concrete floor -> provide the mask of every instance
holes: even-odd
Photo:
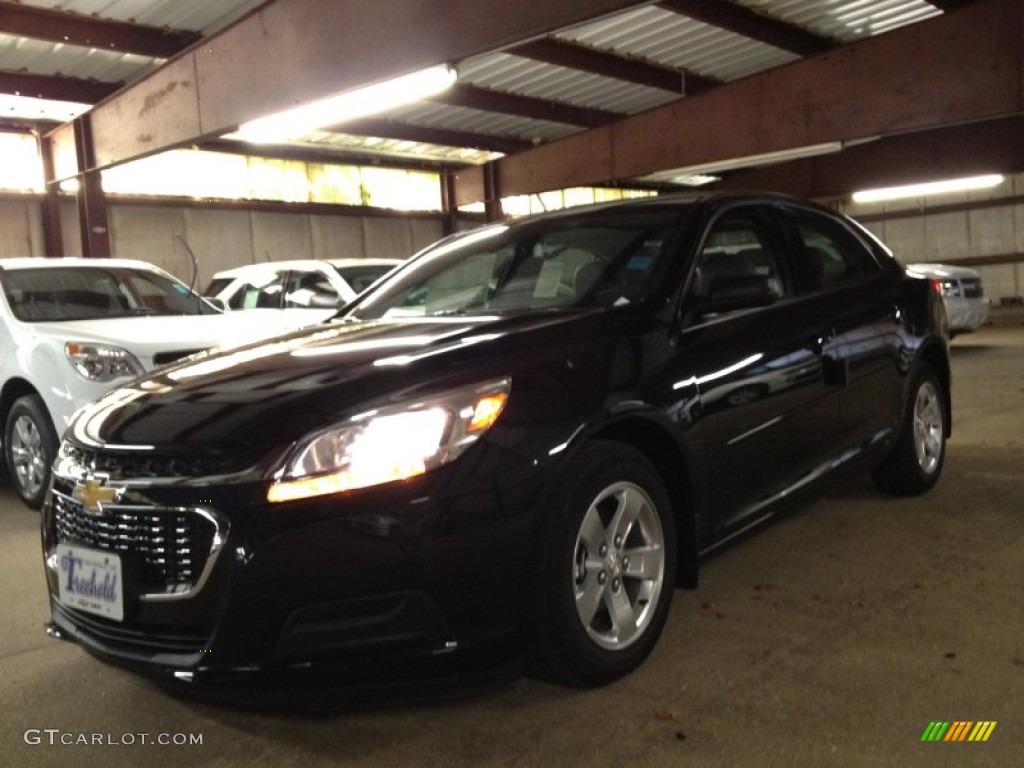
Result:
[[[864,476],[850,477],[810,504],[704,564],[700,590],[677,593],[666,632],[651,659],[631,677],[604,689],[581,693],[521,679],[503,688],[456,701],[322,717],[274,716],[182,701],[125,672],[104,665],[70,644],[48,640],[41,631],[47,612],[35,514],[20,505],[4,481],[0,482],[0,538],[5,544],[0,621],[0,761],[7,765],[174,765],[517,766],[1024,766],[1024,328],[993,328],[954,341],[954,430],[944,475],[930,496],[908,500],[879,496]],[[60,729],[64,739],[97,733],[116,742],[164,733],[201,735],[201,746],[140,745],[68,746],[24,743],[26,729]],[[990,720],[998,723],[986,743],[921,743],[921,735],[934,720]]]

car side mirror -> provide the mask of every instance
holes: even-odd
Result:
[[[756,275],[717,275],[710,280],[705,293],[694,297],[693,313],[700,316],[768,306],[774,303],[776,297],[771,289],[769,278]]]
[[[309,307],[314,308],[333,309],[337,309],[344,305],[344,301],[340,297],[327,294],[315,294],[310,297]]]

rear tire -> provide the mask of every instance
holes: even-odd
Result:
[[[38,395],[33,394],[20,397],[12,405],[5,424],[4,439],[4,457],[9,477],[17,493],[27,505],[37,509],[41,507],[48,487],[52,465],[58,449],[58,439],[44,403]]]
[[[948,417],[942,385],[931,366],[922,362],[915,375],[907,403],[901,432],[891,452],[871,473],[880,490],[897,495],[919,495],[933,487],[940,476],[944,461]]]
[[[555,501],[543,510],[538,543],[533,596],[534,622],[527,668],[531,675],[554,682],[582,687],[604,685],[634,670],[649,655],[664,627],[672,598],[676,567],[676,537],[671,502],[663,480],[643,454],[629,446],[613,441],[594,441],[566,466]]]

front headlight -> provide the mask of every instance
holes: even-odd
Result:
[[[110,345],[80,342],[67,342],[64,346],[65,352],[76,371],[84,377],[92,381],[107,382],[115,379],[138,376],[145,372],[143,367],[133,355],[125,349]]]
[[[268,501],[274,503],[325,495],[413,477],[453,460],[495,423],[504,408],[511,387],[508,378],[463,388],[398,406],[376,409],[354,416],[345,423],[313,434],[301,441],[275,476],[267,494]]]

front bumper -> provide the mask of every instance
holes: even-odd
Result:
[[[989,299],[985,297],[977,298],[945,297],[944,301],[950,332],[959,333],[975,331],[983,325],[988,318],[989,310]]]
[[[118,503],[105,506],[113,533],[97,532],[75,506],[74,487],[82,468],[59,464],[43,512],[44,551],[52,614],[52,633],[79,643],[100,657],[171,680],[195,684],[262,681],[367,685],[392,679],[467,674],[470,667],[514,656],[526,605],[532,513],[538,508],[545,479],[533,463],[504,450],[483,444],[459,461],[416,479],[336,496],[275,505],[266,503],[266,483],[245,474],[193,479],[124,479]],[[60,543],[118,553],[122,566],[123,620],[119,621],[70,607],[59,600],[57,547]],[[195,517],[220,521],[213,536],[204,536],[180,522]],[[174,551],[170,542],[146,540],[150,534],[190,541],[189,551]],[[170,536],[154,523],[176,514]]]

